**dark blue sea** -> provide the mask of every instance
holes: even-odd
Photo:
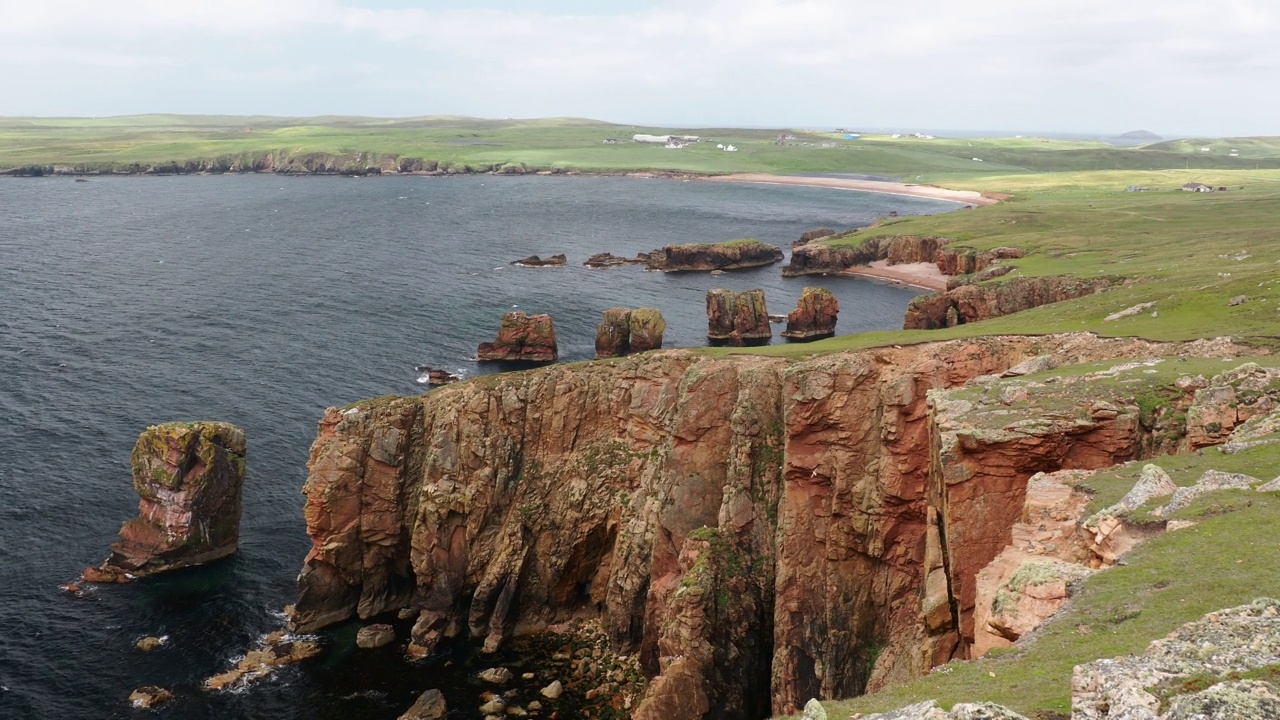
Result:
[[[224,177],[0,179],[0,626],[0,718],[396,718],[428,687],[442,687],[458,717],[472,717],[480,688],[467,674],[482,666],[466,647],[423,667],[403,663],[394,647],[355,653],[353,623],[325,634],[326,654],[240,693],[208,694],[199,689],[204,678],[227,669],[262,633],[278,628],[308,544],[300,509],[308,448],[324,408],[371,396],[420,393],[415,366],[424,363],[474,375],[485,370],[466,361],[512,308],[554,315],[563,361],[589,358],[600,311],[611,306],[658,306],[668,320],[668,346],[705,344],[704,294],[709,287],[765,288],[771,313],[786,314],[806,284],[821,283],[841,300],[840,333],[899,327],[912,290],[854,278],[782,279],[778,266],[719,276],[644,272],[636,266],[590,271],[580,263],[596,251],[630,255],[667,244],[754,237],[786,247],[807,228],[863,226],[888,213],[917,214],[951,210],[950,203],[827,189],[595,177],[321,178]],[[231,560],[125,586],[99,587],[82,600],[57,589],[103,559],[122,521],[136,514],[128,458],[137,435],[146,425],[181,419],[224,419],[246,428],[250,449],[240,553]],[[158,712],[133,710],[125,698],[142,684],[170,687],[179,699]],[[507,265],[516,258],[564,252],[571,258],[568,268],[528,269]],[[167,635],[167,645],[147,655],[133,648],[146,635]]]

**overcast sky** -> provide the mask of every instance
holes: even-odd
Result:
[[[857,127],[868,128],[1107,132],[1148,129],[1163,135],[1280,135],[1280,3],[1275,0],[797,0],[523,0],[0,0],[0,115],[91,116],[142,113],[401,116],[461,114],[489,117],[581,116],[613,121],[681,126]]]

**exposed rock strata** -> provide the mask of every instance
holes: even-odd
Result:
[[[1065,276],[1044,276],[1038,277],[1018,278],[992,285],[964,285],[953,290],[915,297],[907,308],[903,329],[937,329],[1004,316],[1036,307],[1093,294],[1121,282],[1118,278],[1077,279]]]
[[[868,238],[856,244],[805,243],[794,250],[789,264],[783,268],[784,277],[837,272],[883,260],[892,265],[926,262],[935,263],[943,275],[970,275],[987,270],[998,260],[1024,257],[1025,251],[1019,248],[1003,247],[982,251],[969,247],[955,247],[951,239],[929,236],[882,236]]]
[[[1146,447],[1135,411],[1100,407],[1088,419],[1054,421],[982,434],[948,423],[937,392],[1051,353],[1065,364],[1108,358],[1175,354],[1226,355],[1240,350],[1223,340],[1178,346],[1070,334],[1040,338],[1000,337],[836,354],[794,364],[772,359],[718,359],[676,350],[596,364],[558,366],[452,385],[419,398],[382,399],[327,413],[313,448],[306,491],[312,550],[302,571],[294,624],[304,629],[409,607],[418,612],[409,650],[425,655],[445,636],[468,634],[492,651],[512,637],[584,615],[600,618],[616,653],[638,656],[650,680],[633,716],[749,718],[796,710],[810,698],[853,696],[868,686],[920,675],[932,665],[964,654],[972,640],[973,578],[1011,539],[1011,529],[1022,513],[1027,479],[1035,472],[1126,459]]]
[[[735,270],[759,267],[779,262],[785,258],[781,248],[755,240],[736,240],[731,242],[666,246],[649,254],[649,268],[666,272],[702,272]]]
[[[741,292],[718,288],[707,291],[708,339],[715,343],[737,346],[767,342],[773,336],[763,290],[758,289]]]
[[[212,422],[172,423],[148,427],[139,437],[131,457],[133,485],[140,497],[138,516],[124,523],[110,556],[100,567],[87,569],[83,577],[90,582],[124,582],[128,579],[213,561],[237,552],[246,446],[244,432],[230,423]]]
[[[481,342],[478,348],[477,359],[483,362],[531,362],[538,363],[553,362],[558,359],[558,346],[553,320],[549,314],[529,315],[522,312],[510,312],[503,315],[497,338],[494,342]]]
[[[797,303],[797,308],[787,315],[787,329],[780,334],[784,337],[792,340],[809,341],[833,336],[840,307],[839,302],[831,292],[823,288],[806,287]]]

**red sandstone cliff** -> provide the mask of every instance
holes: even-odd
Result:
[[[1113,404],[1011,427],[983,425],[973,408],[936,392],[1050,353],[1061,363],[1190,352],[1205,355],[1239,352],[1229,344],[1186,346],[1068,336],[993,338],[851,352],[796,363],[758,358],[719,359],[674,350],[597,364],[559,366],[459,383],[418,398],[383,399],[327,412],[312,452],[306,491],[308,526],[314,545],[303,569],[294,621],[302,630],[407,607],[418,612],[410,651],[427,654],[443,636],[466,633],[493,650],[508,639],[583,614],[601,618],[616,652],[638,655],[651,679],[634,718],[752,718],[794,710],[811,697],[840,697],[911,677],[964,652],[972,641],[975,575],[1005,547],[1022,512],[1027,478],[1035,471],[1106,464],[1143,453],[1145,427],[1126,406]]]

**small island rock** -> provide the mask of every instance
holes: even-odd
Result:
[[[744,269],[764,266],[784,260],[783,249],[749,238],[718,243],[706,243],[666,246],[650,254],[649,268],[666,272],[703,272]]]
[[[787,315],[787,329],[781,333],[783,337],[796,341],[810,341],[833,336],[840,307],[838,301],[832,293],[824,288],[806,287],[797,303],[797,308]]]
[[[557,339],[551,315],[531,315],[521,312],[510,312],[503,316],[497,339],[493,342],[482,342],[478,347],[477,359],[483,362],[499,361],[520,362],[554,362],[558,357]]]
[[[150,652],[164,645],[164,641],[161,637],[149,636],[138,640],[135,644],[136,648],[144,652]]]
[[[431,689],[422,693],[414,704],[403,714],[397,720],[443,720],[448,714],[446,701],[442,693],[437,689]]]
[[[124,523],[109,558],[98,568],[87,569],[83,577],[90,582],[127,582],[133,578],[209,562],[237,552],[246,446],[244,431],[232,424],[219,422],[179,422],[148,427],[140,436],[133,451],[131,461],[134,488],[140,496],[139,516]]]
[[[173,693],[164,688],[153,686],[145,686],[136,689],[130,694],[128,699],[134,707],[142,709],[150,709],[166,703],[174,699]]]
[[[583,264],[588,267],[593,268],[607,268],[633,264],[648,264],[651,256],[647,253],[638,253],[635,258],[630,258],[614,255],[611,253],[605,252],[590,256]]]
[[[395,630],[391,625],[379,623],[367,626],[362,628],[357,632],[356,643],[359,648],[372,649],[382,647],[394,641],[395,637]]]
[[[767,342],[773,336],[763,290],[756,289],[738,293],[731,290],[718,288],[709,290],[706,297],[708,322],[708,337],[712,342],[737,346]]]
[[[557,267],[567,265],[567,256],[563,254],[557,254],[544,259],[537,255],[534,255],[518,260],[513,261],[509,264],[525,267]]]

